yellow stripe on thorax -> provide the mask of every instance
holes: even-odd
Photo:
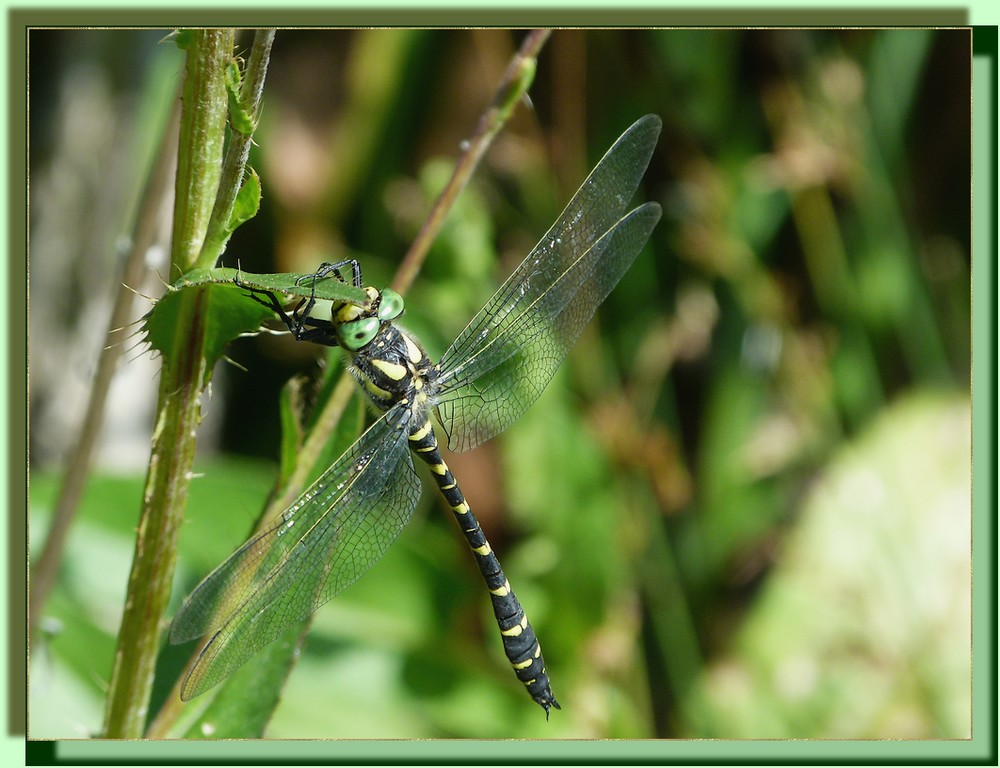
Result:
[[[360,378],[360,382],[365,389],[376,397],[383,400],[391,398],[391,393],[375,384],[373,380],[367,376],[361,374]]]
[[[414,365],[418,364],[424,357],[420,348],[407,333],[401,332],[400,334],[407,349],[407,357]]]
[[[406,376],[407,372],[406,367],[400,364],[389,361],[379,358],[373,358],[371,361],[372,366],[378,369],[388,377],[395,381],[400,381]]]

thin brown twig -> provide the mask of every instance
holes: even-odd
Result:
[[[436,200],[428,216],[398,269],[391,287],[402,295],[411,286],[443,222],[458,196],[467,184],[483,156],[532,82],[538,54],[551,33],[549,29],[536,29],[528,33],[503,75],[490,106],[481,116],[472,137],[463,144],[463,151],[456,163],[451,178]]]

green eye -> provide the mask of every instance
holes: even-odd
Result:
[[[398,317],[403,312],[404,304],[402,297],[396,292],[389,288],[384,288],[381,293],[381,298],[377,314],[380,320],[385,321],[392,320]]]
[[[378,318],[368,317],[341,324],[337,328],[337,333],[341,346],[350,351],[356,351],[371,342],[377,334],[381,324]]]

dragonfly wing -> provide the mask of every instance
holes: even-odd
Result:
[[[537,399],[597,309],[631,265],[661,216],[660,205],[650,202],[635,209],[621,219],[528,305],[519,307],[516,316],[509,316],[509,322],[487,335],[482,346],[471,354],[469,363],[453,370],[442,368],[441,389],[438,399],[438,416],[448,436],[449,448],[456,451],[469,450],[505,430]]]
[[[419,498],[420,487],[407,446],[408,410],[398,405],[375,422],[269,529],[253,537],[205,579],[178,612],[171,629],[171,642],[178,643],[215,631],[182,685],[182,698],[188,699],[214,686],[290,627],[355,581],[375,564],[407,523]]]
[[[452,450],[466,451],[504,430],[537,398],[600,303],[630,265],[648,236],[637,238],[638,221],[622,216],[648,165],[662,125],[657,115],[645,115],[628,128],[598,163],[543,238],[447,350],[439,363],[441,392],[438,412]],[[642,206],[639,218],[645,220],[660,207]],[[570,304],[583,304],[585,298],[591,304],[566,311]]]

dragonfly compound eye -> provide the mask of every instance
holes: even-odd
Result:
[[[357,351],[371,342],[377,334],[381,324],[380,320],[376,317],[367,317],[338,325],[337,334],[342,347],[349,351]]]
[[[384,288],[381,293],[380,303],[377,314],[379,319],[383,321],[390,321],[399,317],[402,313],[404,306],[403,298],[396,292],[389,288]]]

